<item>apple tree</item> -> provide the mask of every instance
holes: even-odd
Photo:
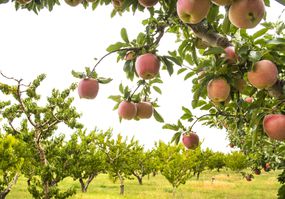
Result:
[[[92,75],[96,68],[105,57],[113,53],[117,53],[117,60],[124,62],[123,69],[126,73],[126,77],[133,81],[141,88],[130,91],[127,87],[119,86],[121,96],[110,96],[118,103],[114,106],[118,109],[120,117],[124,119],[132,119],[137,117],[137,103],[146,101],[157,107],[157,99],[151,99],[153,92],[162,93],[157,83],[162,83],[168,79],[162,80],[159,74],[167,70],[170,76],[177,74],[185,80],[191,80],[193,97],[188,107],[205,111],[208,114],[196,116],[190,111],[187,116],[183,116],[179,119],[187,117],[191,124],[185,129],[180,130],[174,134],[174,141],[179,143],[181,136],[185,133],[190,133],[194,124],[201,120],[203,124],[212,127],[225,128],[230,142],[236,145],[246,155],[258,152],[263,161],[271,160],[272,167],[284,169],[285,112],[285,65],[284,17],[280,11],[280,17],[273,21],[267,20],[266,12],[272,12],[272,5],[285,6],[284,0],[271,1],[267,0],[192,0],[163,0],[96,0],[92,2],[79,0],[64,0],[68,5],[75,6],[80,4],[86,7],[91,6],[94,11],[103,5],[112,4],[111,16],[128,12],[149,12],[149,17],[141,22],[146,31],[138,33],[137,37],[131,40],[127,34],[127,29],[123,28],[121,32],[122,40],[114,43],[107,48],[108,53],[100,59],[94,68],[90,69],[91,73],[81,77],[87,79],[95,79],[102,82],[106,81]],[[55,0],[40,1],[22,0],[17,0],[12,2],[18,8],[32,10],[37,13],[43,9],[51,9],[61,3]],[[176,34],[177,49],[173,44],[173,49],[169,49],[166,55],[161,55],[159,45],[166,34]],[[153,114],[158,121],[163,122],[163,118],[155,110]],[[258,146],[267,146],[260,151],[256,151]],[[80,78],[77,72],[72,74]],[[9,1],[2,0],[1,4]],[[97,91],[97,88],[88,90]]]
[[[224,153],[220,152],[212,152],[212,153],[209,158],[208,160],[208,164],[207,165],[209,169],[214,170],[212,169],[217,169],[218,173],[225,165],[225,163],[226,155]]]

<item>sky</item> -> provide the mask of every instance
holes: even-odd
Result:
[[[53,11],[42,10],[38,15],[26,10],[16,10],[12,4],[0,4],[0,70],[8,76],[24,79],[27,83],[43,72],[48,76],[38,91],[44,96],[48,95],[53,88],[65,89],[73,82],[80,81],[71,75],[71,70],[84,71],[84,67],[93,67],[96,63],[94,58],[100,58],[107,53],[106,48],[111,44],[121,40],[120,31],[122,27],[126,27],[130,39],[135,38],[138,33],[145,30],[140,20],[147,18],[148,13],[136,12],[135,18],[130,12],[125,14],[111,18],[112,5],[100,7],[93,11],[89,8],[85,9],[80,5],[76,7],[71,7],[62,2],[62,6],[55,6]],[[75,99],[74,104],[81,115],[80,121],[91,131],[95,126],[105,131],[112,126],[114,135],[119,133],[130,138],[133,136],[147,148],[153,147],[155,142],[161,140],[169,142],[175,132],[162,129],[163,124],[159,123],[153,118],[146,120],[135,121],[135,120],[119,122],[117,111],[112,110],[115,103],[107,97],[119,94],[118,87],[121,82],[125,85],[129,85],[133,90],[136,86],[136,81],[132,82],[126,80],[123,70],[123,62],[116,63],[116,54],[109,56],[100,63],[96,70],[99,76],[114,78],[112,82],[106,85],[100,85],[98,96],[93,100],[79,99],[77,92],[72,93]],[[183,114],[181,106],[191,108],[191,80],[184,81],[182,76],[169,76],[166,71],[162,71],[161,76],[164,82],[161,96],[154,94],[153,98],[158,97],[158,103],[161,107],[156,110],[163,116],[166,123],[176,123],[178,118]],[[215,151],[230,152],[226,131],[207,127],[197,123],[193,129],[203,141],[202,148],[208,147]],[[166,55],[168,50],[174,50],[177,46],[174,35],[166,35],[160,42],[159,55]],[[268,14],[270,18],[275,18],[282,10],[273,1],[273,11]],[[204,114],[198,110],[194,110],[195,115],[200,116]],[[70,135],[71,131],[66,131],[65,134]],[[186,126],[192,124],[184,122]]]

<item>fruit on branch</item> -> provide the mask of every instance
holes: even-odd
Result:
[[[136,104],[137,112],[136,116],[141,119],[147,119],[151,117],[153,113],[153,107],[151,103],[149,102],[140,102]]]
[[[197,134],[191,131],[191,132],[187,134],[188,133],[183,134],[182,141],[182,142],[187,149],[196,149],[198,147],[199,143],[199,138]]]
[[[152,7],[159,1],[157,0],[140,0],[138,1],[141,6],[142,4],[142,6],[147,8]]]
[[[136,105],[132,102],[128,101],[123,101],[119,104],[118,111],[119,116],[123,119],[129,120],[133,119],[136,115],[137,113],[137,109]]]
[[[247,174],[246,176],[245,174],[245,179],[248,181],[252,181],[253,175],[251,174]]]
[[[256,62],[253,68],[253,71],[248,72],[248,74],[247,74],[249,82],[255,87],[259,89],[269,88],[275,84],[278,78],[278,70],[275,64],[272,62],[268,60],[262,60],[257,62]]]
[[[229,19],[232,24],[237,27],[247,29],[256,27],[263,17],[265,13],[265,5],[263,0],[235,0],[230,7],[229,12]]]
[[[281,141],[285,140],[285,115],[281,114],[268,114],[270,115],[266,115],[263,120],[263,128],[266,134],[272,139],[278,140]]]
[[[132,51],[128,51],[125,56],[124,58],[126,61],[130,61],[134,59],[135,59],[135,53]]]
[[[115,9],[119,9],[122,8],[123,4],[123,0],[112,0],[112,3]]]
[[[24,5],[28,4],[33,0],[16,0],[19,4]]]
[[[236,146],[232,143],[230,143],[229,146],[230,148],[234,148]]]
[[[235,52],[235,48],[233,46],[229,46],[224,49],[225,53],[225,59],[231,64],[235,63],[237,58],[237,56]]]
[[[80,98],[90,99],[94,99],[97,96],[99,88],[99,83],[96,79],[88,78],[87,79],[83,79],[79,82],[78,89],[78,93]]]
[[[184,23],[195,24],[196,24],[202,21],[207,15],[210,9],[211,5],[211,4],[210,0],[178,0],[177,3],[177,13],[179,17]]]
[[[231,5],[233,0],[211,0],[212,2],[213,3],[219,6],[226,6]]]
[[[230,86],[224,78],[216,78],[218,79],[213,79],[208,83],[207,88],[208,97],[214,102],[221,102],[225,101],[229,97],[230,91]]]
[[[243,100],[248,103],[252,103],[253,102],[253,98],[251,97],[247,97]]]
[[[270,163],[266,163],[265,165],[264,163],[263,169],[265,172],[269,172],[270,170]]]
[[[159,72],[160,66],[160,62],[159,58],[155,55],[150,53],[145,53],[147,54],[140,55],[137,59],[135,65],[136,71],[139,76],[143,79],[151,79],[155,77]]]
[[[74,7],[80,4],[83,0],[65,0],[66,3],[71,6]]]

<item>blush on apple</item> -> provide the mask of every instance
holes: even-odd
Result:
[[[183,134],[182,142],[187,149],[196,149],[198,147],[199,143],[199,138],[197,134],[193,132],[191,132],[187,134]]]
[[[179,17],[184,23],[195,24],[196,24],[202,21],[207,15],[210,9],[211,5],[211,4],[210,0],[178,0],[177,3],[177,13]]]
[[[243,100],[248,103],[252,103],[253,101],[253,97],[247,97]]]
[[[263,0],[235,0],[230,7],[229,12],[229,19],[232,24],[237,27],[247,29],[256,27],[259,23],[263,17],[265,13],[265,5]]]
[[[147,54],[140,55],[137,59],[135,64],[135,68],[138,75],[143,79],[151,79],[155,77],[159,72],[160,66],[160,61],[156,55],[149,53],[145,53]]]
[[[138,0],[139,4],[147,8],[152,7],[159,1],[157,0],[139,0],[139,2]]]
[[[278,79],[278,70],[275,64],[269,60],[262,60],[257,62],[256,62],[254,66],[253,71],[248,72],[248,74],[247,74],[249,82],[255,87],[259,89],[269,88],[270,87],[274,85]]]
[[[78,93],[80,98],[90,99],[94,99],[97,96],[99,88],[99,83],[96,79],[88,78],[87,79],[83,79],[79,82],[78,89]]]
[[[133,102],[127,101],[122,101],[119,105],[118,109],[118,113],[121,118],[124,119],[129,120],[133,119],[136,115],[137,114],[137,110],[136,106]]]
[[[281,114],[268,114],[270,115],[266,115],[263,120],[263,127],[266,134],[272,139],[278,140],[281,141],[285,140],[285,115]]]
[[[24,5],[28,4],[33,1],[31,0],[16,0],[19,4]]]
[[[230,92],[230,86],[224,78],[217,78],[212,80],[208,83],[207,88],[208,97],[214,102],[221,102],[226,101],[229,96]]]
[[[147,119],[151,117],[153,113],[153,107],[151,103],[149,102],[140,102],[136,104],[137,109],[137,113],[136,116],[141,119]]]

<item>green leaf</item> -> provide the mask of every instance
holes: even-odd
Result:
[[[252,35],[252,37],[254,40],[259,37],[263,36],[269,29],[268,28],[264,28],[256,32]]]
[[[72,69],[72,73],[71,71],[72,75],[76,78],[78,78],[82,79],[86,77],[86,75],[85,74],[81,72],[77,72],[73,70]]]
[[[106,84],[110,83],[113,79],[111,78],[106,78],[100,77],[96,79],[98,80],[98,82],[102,84]]]
[[[128,35],[127,34],[127,30],[124,28],[122,28],[121,31],[121,38],[127,43],[129,43]]]
[[[119,91],[123,94],[124,93],[124,89],[122,83],[119,85]]]
[[[156,86],[153,86],[153,88],[157,93],[162,94],[162,92],[160,88]]]
[[[157,109],[154,109],[154,116],[157,121],[163,123],[164,121],[164,120],[160,114],[155,110]]]
[[[228,34],[230,32],[231,22],[229,20],[228,15],[228,11],[225,15],[225,17],[222,25],[222,29],[225,34]]]
[[[174,71],[173,67],[173,63],[168,60],[165,56],[161,56],[163,57],[160,57],[162,62],[164,63],[170,76],[172,75]]]
[[[174,142],[176,145],[180,142],[180,138],[182,134],[181,132],[178,132],[174,134],[171,140],[171,144],[172,143]]]
[[[220,47],[214,47],[210,48],[203,53],[204,56],[209,55],[216,54],[220,54],[224,53],[224,49]]]
[[[170,60],[174,63],[179,66],[181,66],[183,61],[182,59],[178,59],[174,57],[170,56],[165,56],[166,58]]]
[[[173,130],[174,131],[178,131],[179,129],[179,128],[177,125],[173,124],[166,124],[161,128],[166,129]]]
[[[116,102],[118,102],[118,103],[122,101],[121,96],[119,95],[111,95],[113,96],[109,96],[108,99],[110,99]]]
[[[126,47],[127,45],[126,44],[121,42],[117,42],[117,43],[110,45],[106,50],[109,52],[115,51],[121,49],[122,47]]]
[[[181,68],[177,71],[177,75],[178,75],[186,71],[188,69],[186,68]]]

